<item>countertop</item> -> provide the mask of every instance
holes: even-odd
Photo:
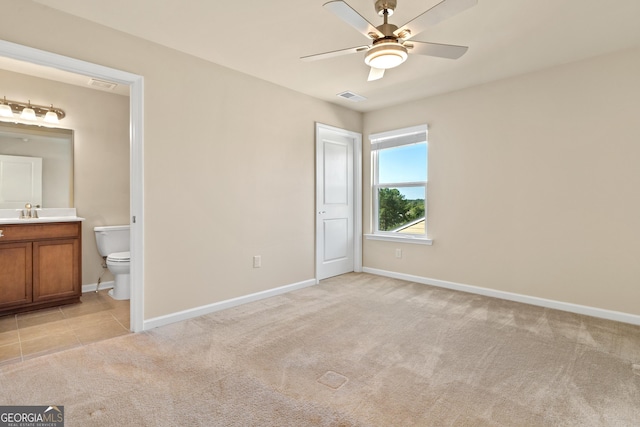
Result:
[[[85,218],[78,217],[75,208],[43,208],[41,209],[32,209],[38,213],[38,218],[20,219],[21,209],[0,209],[0,225],[15,224],[28,224],[43,223],[66,222],[71,222],[84,221]]]

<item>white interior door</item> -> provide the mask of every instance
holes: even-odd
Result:
[[[0,155],[0,209],[20,209],[24,208],[26,203],[30,203],[34,206],[38,205],[42,206],[42,158],[36,157],[13,156],[9,155]]]
[[[356,220],[355,222],[354,171],[354,149],[359,135],[347,131],[318,124],[316,130],[316,276],[318,280],[354,271],[360,263],[355,260],[355,244],[354,240]]]

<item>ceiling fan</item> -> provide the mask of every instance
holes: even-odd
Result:
[[[323,4],[324,7],[372,41],[372,45],[365,45],[301,57],[302,61],[310,61],[329,58],[359,52],[366,52],[365,62],[370,68],[368,82],[382,78],[386,69],[393,68],[401,64],[406,60],[409,53],[455,59],[459,58],[467,51],[468,47],[455,45],[421,42],[413,40],[409,42],[411,38],[428,28],[477,4],[478,0],[444,0],[413,19],[401,27],[388,23],[388,17],[392,15],[397,5],[397,0],[377,0],[374,5],[378,15],[383,17],[384,23],[375,27],[345,2],[341,0],[336,0]]]

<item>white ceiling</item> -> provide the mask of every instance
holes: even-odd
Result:
[[[466,45],[470,48],[462,58],[453,60],[413,55],[399,67],[388,71],[382,80],[367,82],[368,68],[361,53],[312,62],[299,61],[302,56],[367,44],[367,39],[322,7],[326,0],[219,1],[215,0],[34,0],[39,3],[184,52],[285,87],[360,111],[369,111],[425,97],[640,45],[640,0],[479,0],[478,5],[416,36],[415,40]],[[389,21],[399,26],[436,4],[441,0],[398,0],[398,8]],[[375,25],[382,22],[374,10],[374,0],[348,0],[349,4]],[[367,101],[354,103],[335,96],[346,90],[365,96]]]

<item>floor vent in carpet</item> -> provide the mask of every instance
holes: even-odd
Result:
[[[320,377],[317,381],[322,384],[332,389],[336,390],[343,386],[348,380],[348,378],[340,374],[333,371],[328,371]]]

